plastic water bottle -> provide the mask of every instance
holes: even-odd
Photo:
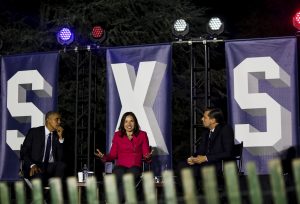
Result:
[[[83,182],[87,182],[86,181],[88,177],[88,169],[86,164],[85,163],[82,170],[83,174]]]

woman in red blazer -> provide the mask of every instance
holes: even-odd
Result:
[[[113,137],[112,144],[109,154],[105,155],[98,148],[95,155],[100,158],[104,162],[111,161],[115,161],[115,166],[113,172],[117,178],[117,183],[119,190],[120,201],[124,200],[123,199],[123,191],[122,178],[125,173],[132,173],[135,177],[136,183],[140,178],[142,170],[142,160],[149,162],[151,161],[152,152],[150,152],[148,137],[146,132],[141,130],[136,117],[134,113],[130,112],[123,113],[118,131],[115,132]]]

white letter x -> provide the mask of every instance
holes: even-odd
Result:
[[[111,64],[116,84],[119,94],[122,105],[122,107],[116,128],[120,122],[122,115],[126,112],[130,111],[134,112],[138,119],[140,124],[141,128],[147,132],[149,138],[149,142],[151,146],[158,148],[160,155],[169,153],[153,110],[152,109],[159,87],[166,69],[166,64],[154,61],[150,61],[146,62],[140,62],[137,77],[135,73],[134,67],[125,63]]]

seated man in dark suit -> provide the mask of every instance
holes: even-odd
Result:
[[[203,125],[205,127],[209,130],[204,134],[197,150],[193,156],[187,158],[187,164],[193,167],[195,176],[197,181],[201,181],[200,172],[200,168],[207,165],[215,165],[217,173],[222,173],[222,161],[230,159],[232,155],[232,151],[234,144],[234,133],[232,127],[228,125],[224,124],[224,119],[223,114],[221,110],[217,108],[207,108],[204,112],[202,119]],[[199,188],[200,183],[197,183]]]
[[[61,122],[61,115],[57,112],[51,111],[46,114],[45,119],[45,126],[36,127],[29,130],[23,143],[20,154],[23,161],[23,169],[25,178],[41,178],[44,185],[47,185],[48,179],[51,177],[63,177],[64,175],[65,164],[63,162],[63,144],[64,140],[63,135],[63,128],[60,126]]]

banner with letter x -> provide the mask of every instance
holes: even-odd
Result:
[[[297,147],[299,143],[297,136],[298,124],[298,105],[297,94],[299,93],[297,89],[297,41],[295,37],[288,37],[284,38],[254,39],[247,40],[227,41],[225,45],[228,74],[228,86],[229,112],[231,117],[231,121],[234,127],[236,141],[244,143],[244,162],[251,161],[256,162],[257,170],[260,174],[268,174],[268,168],[267,164],[270,159],[277,158],[288,160],[292,152],[296,152]],[[282,166],[286,168],[287,164]]]
[[[26,134],[30,127],[35,127],[44,125],[44,121],[45,113],[51,110],[55,110],[57,102],[57,87],[58,63],[59,59],[57,51],[52,53],[37,53],[2,57],[1,62],[1,122],[0,127],[1,131],[0,136],[0,180],[14,180],[18,179],[19,161],[19,156],[20,147],[24,140]]]
[[[127,47],[111,48],[107,50],[107,117],[106,139],[107,143],[105,151],[109,152],[113,135],[119,126],[121,118],[124,113],[129,111],[133,112],[136,116],[140,125],[141,130],[146,131],[149,138],[150,145],[154,150],[153,156],[152,169],[156,175],[160,174],[162,170],[168,169],[172,167],[171,110],[171,44],[154,45]]]

